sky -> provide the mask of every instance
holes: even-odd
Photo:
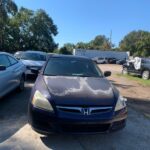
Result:
[[[143,30],[150,31],[150,0],[14,0],[19,7],[22,6],[36,11],[38,9],[44,9],[49,15],[53,20],[56,25],[57,25],[59,34],[54,38],[56,43],[59,43],[59,46],[63,46],[64,43],[72,43],[76,44],[76,43],[81,41],[88,42],[93,39],[98,35],[104,35],[109,38],[112,30],[112,42],[117,46],[124,36],[130,32],[134,30]]]

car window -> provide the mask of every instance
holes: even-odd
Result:
[[[21,59],[27,60],[40,61],[46,61],[46,55],[34,53],[23,53],[21,57]]]
[[[74,76],[95,77],[101,77],[102,75],[101,71],[98,68],[94,62],[89,60],[74,59],[58,58],[50,58],[50,59],[47,64],[44,73],[45,75],[54,76]]]
[[[12,57],[8,56],[9,62],[10,60],[11,65],[13,65],[17,63],[18,63],[18,61]]]
[[[8,59],[6,55],[0,55],[0,65],[2,65],[8,67],[11,65],[9,60]]]
[[[149,64],[150,64],[150,59],[142,59],[142,63]]]

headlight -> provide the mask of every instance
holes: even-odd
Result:
[[[115,111],[117,111],[122,109],[126,107],[126,101],[128,100],[120,95],[117,101],[116,108],[115,106]]]
[[[36,91],[33,97],[32,103],[35,107],[43,109],[50,111],[53,111],[53,109],[49,101],[38,91]]]

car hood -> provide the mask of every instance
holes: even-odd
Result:
[[[99,106],[97,105],[111,106],[115,104],[115,99],[112,86],[108,81],[107,79],[103,78],[82,77],[67,77],[55,76],[51,77],[47,76],[44,76],[44,81],[46,84],[50,94],[51,98],[55,103],[57,105],[88,105]]]
[[[21,60],[24,65],[29,66],[43,66],[45,62],[46,61],[40,61],[26,60]]]

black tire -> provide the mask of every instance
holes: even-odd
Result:
[[[18,89],[20,92],[24,90],[25,86],[24,87],[25,83],[25,77],[22,75],[20,79],[20,85],[19,83]]]
[[[124,69],[123,67],[122,74],[126,75],[127,73],[128,75],[128,71],[126,67]]]
[[[142,72],[142,77],[144,80],[148,80],[150,77],[150,72],[147,70],[146,70]]]

